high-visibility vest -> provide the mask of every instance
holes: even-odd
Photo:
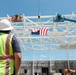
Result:
[[[12,37],[13,35],[2,33],[0,33],[0,75],[10,75],[14,73],[14,57],[12,45]]]

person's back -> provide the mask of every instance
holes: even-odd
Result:
[[[0,75],[12,75],[14,72],[14,57],[11,41],[12,43],[12,35],[3,33],[0,33]]]
[[[8,18],[9,19],[4,19],[0,21],[0,75],[17,75],[21,62],[21,51],[20,46],[16,37],[15,36],[10,34],[10,33],[13,28],[11,25],[11,22],[18,22],[16,21],[20,22],[19,21],[21,22],[21,18],[22,19],[20,15],[20,17],[16,15],[16,16]]]

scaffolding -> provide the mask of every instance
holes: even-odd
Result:
[[[76,49],[76,23],[74,22],[67,21],[61,22],[53,22],[53,17],[54,19],[55,15],[42,16],[41,15],[39,19],[38,16],[27,16],[23,15],[23,22],[21,22],[13,23],[14,31],[13,29],[12,34],[14,33],[17,37],[19,39],[22,50],[58,50],[65,49],[63,50],[70,49]],[[31,33],[31,29],[39,28],[43,28],[44,26],[45,28],[48,27],[49,31],[48,29],[48,34],[46,35],[32,35]],[[65,16],[67,18],[74,19],[76,18],[76,14],[69,14],[67,15],[62,15]]]

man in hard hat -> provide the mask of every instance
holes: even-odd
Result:
[[[13,22],[22,22],[22,15],[21,14],[19,15],[15,15],[11,17],[10,17],[6,19],[10,21],[11,20]]]
[[[22,20],[22,16],[20,15],[15,15],[11,17],[9,17],[0,21],[0,75],[17,75],[18,73],[18,72],[21,62],[22,55],[21,54],[21,50],[18,40],[15,36],[10,34],[10,33],[13,28],[11,24],[11,22],[21,22]]]

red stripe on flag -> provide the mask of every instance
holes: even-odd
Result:
[[[48,32],[48,28],[40,28],[40,35],[47,35]]]

